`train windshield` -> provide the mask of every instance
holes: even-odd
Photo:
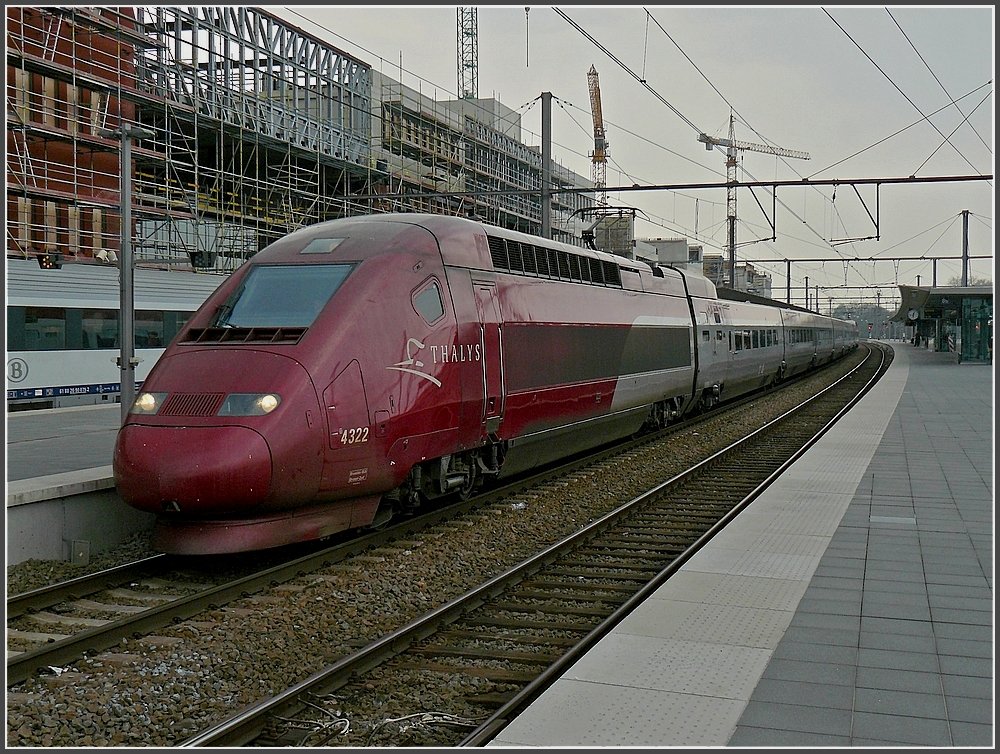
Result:
[[[311,265],[259,265],[250,270],[242,284],[218,311],[213,325],[219,327],[309,327],[354,267],[350,264]]]

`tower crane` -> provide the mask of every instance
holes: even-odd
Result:
[[[698,141],[705,143],[706,150],[711,151],[715,145],[727,148],[727,185],[728,251],[729,281],[731,288],[736,289],[735,275],[736,239],[736,180],[737,150],[751,151],[791,158],[810,159],[810,155],[806,152],[792,150],[761,144],[736,140],[734,130],[734,120],[731,113],[729,125],[729,138],[715,138],[702,133],[697,137]]]
[[[457,7],[458,54],[458,94],[460,99],[473,99],[478,98],[478,40],[477,7]]]
[[[602,206],[607,204],[606,181],[606,160],[608,144],[606,140],[601,107],[601,101],[598,74],[593,64],[587,74],[593,121],[594,139],[594,150],[592,154],[592,178],[595,188],[598,204]]]

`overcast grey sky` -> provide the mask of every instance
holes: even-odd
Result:
[[[708,6],[563,6],[478,6],[478,91],[521,113],[524,142],[540,145],[542,91],[553,94],[553,158],[589,178],[594,137],[586,75],[592,63],[598,71],[608,145],[607,186],[723,182],[726,174],[724,151],[706,151],[697,133],[726,138],[732,110],[737,139],[809,153],[809,161],[740,150],[739,181],[828,180],[978,175],[993,174],[994,7],[985,5],[925,7],[864,6],[732,7]],[[821,285],[820,300],[858,297],[859,291],[831,287],[859,286],[931,283],[932,262],[803,262],[822,258],[960,256],[962,249],[962,210],[969,210],[970,254],[993,254],[993,180],[895,185],[858,186],[864,205],[851,185],[783,188],[778,190],[777,240],[772,242],[767,218],[747,189],[738,190],[738,260],[749,259],[772,275],[774,297],[784,299],[786,258],[793,259],[792,286]],[[439,99],[454,98],[458,88],[456,6],[299,6],[267,8],[407,85]],[[687,237],[720,254],[726,247],[726,191],[719,189],[609,193],[609,204],[637,208],[638,237]],[[938,262],[938,285],[961,274],[961,261]],[[993,279],[993,260],[972,261],[970,274]],[[842,243],[836,240],[877,235],[870,213],[878,218],[880,239]],[[771,194],[759,188],[757,197],[770,216]],[[896,291],[883,288],[881,303],[886,304]]]

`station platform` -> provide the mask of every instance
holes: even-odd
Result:
[[[956,363],[951,356],[891,342],[896,358],[883,380],[773,485],[543,694],[488,745],[492,747],[994,747],[993,545],[993,366]]]
[[[83,471],[108,466],[112,463],[114,444],[121,421],[121,405],[112,403],[98,405],[12,412],[6,413],[6,481],[10,482]]]
[[[154,516],[125,506],[118,497],[114,485],[112,466],[114,443],[121,421],[121,404],[96,405],[8,413],[6,417],[6,506],[5,510],[6,560],[8,566],[30,559],[88,562],[91,556],[117,546],[137,532],[151,527]]]

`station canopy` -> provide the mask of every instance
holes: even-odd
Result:
[[[947,319],[949,313],[961,311],[963,299],[993,300],[993,288],[989,286],[961,287],[924,287],[900,285],[901,302],[898,311],[889,318],[889,320],[910,324],[919,319]]]

